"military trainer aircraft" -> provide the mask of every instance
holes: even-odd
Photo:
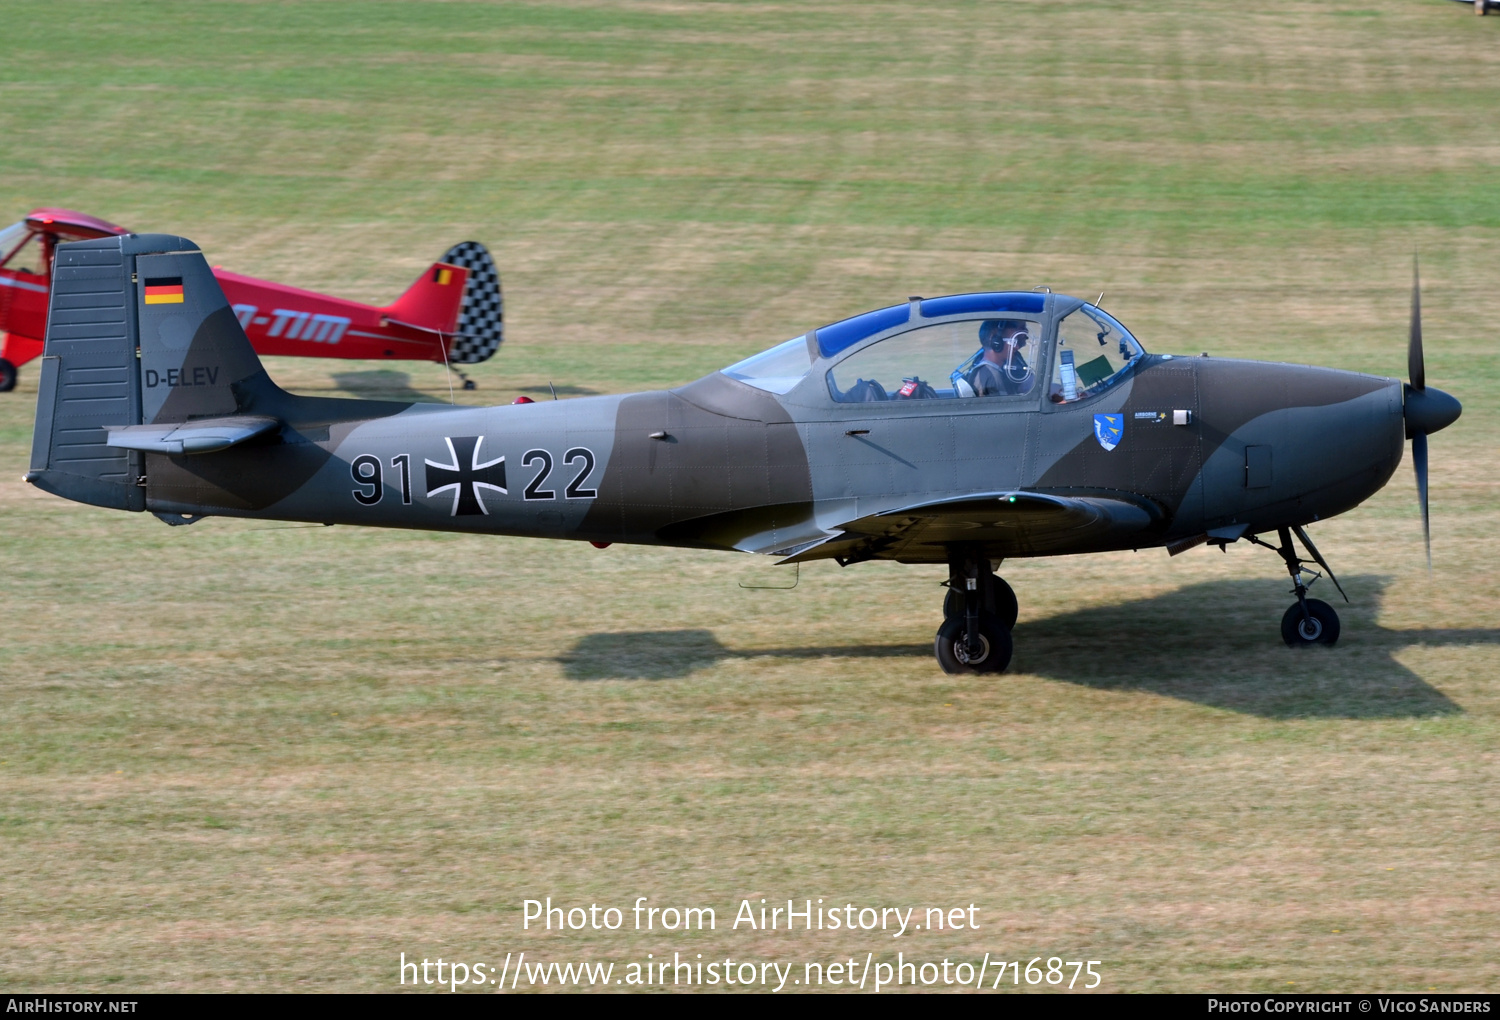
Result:
[[[1148,354],[1126,328],[1096,305],[1054,293],[1002,292],[911,299],[811,331],[675,390],[482,408],[291,395],[268,378],[199,249],[185,238],[125,234],[62,245],[57,255],[28,482],[68,499],[189,524],[213,515],[738,550],[796,563],[819,559],[948,564],[949,587],[934,652],[946,672],[1000,673],[1010,663],[1017,599],[995,569],[1004,559],[1165,546],[1170,552],[1245,539],[1276,551],[1290,574],[1296,599],[1281,623],[1289,646],[1332,645],[1340,628],[1333,607],[1308,596],[1310,570],[1293,539],[1333,578],[1304,526],[1352,508],[1387,483],[1411,438],[1425,530],[1427,519],[1427,436],[1457,419],[1461,405],[1425,383],[1415,283],[1407,382],[1315,367]]]

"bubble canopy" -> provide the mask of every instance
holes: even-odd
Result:
[[[1037,314],[1044,310],[1046,295],[1033,292],[987,292],[955,295],[920,301],[920,314],[924,319],[958,314],[1007,312]],[[822,327],[815,332],[819,350],[824,357],[831,356],[879,332],[910,321],[911,303],[907,302],[869,312]]]
[[[787,393],[806,375],[814,358],[806,335],[800,336],[722,369],[724,375],[766,391],[780,395]],[[864,313],[823,327],[813,332],[818,352],[823,357],[832,356],[877,333],[910,322],[912,303],[906,302]],[[1038,314],[1045,308],[1045,295],[1033,292],[989,292],[954,295],[920,301],[920,315],[925,318],[962,314],[1008,312]]]

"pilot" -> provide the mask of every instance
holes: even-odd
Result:
[[[983,353],[965,378],[977,396],[1025,394],[1031,390],[1034,380],[1032,369],[1022,352],[1031,339],[1025,321],[1013,319],[994,319],[983,321],[978,332]]]

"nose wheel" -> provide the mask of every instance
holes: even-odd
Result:
[[[946,674],[1002,673],[1007,667],[1013,654],[1012,629],[1017,619],[1018,607],[1014,592],[1004,580],[994,575],[988,559],[980,557],[957,557],[950,564],[949,590],[944,601],[944,621],[935,635],[934,652],[940,666]]]
[[[1315,645],[1333,645],[1337,641],[1340,630],[1340,619],[1331,605],[1318,599],[1304,598],[1300,602],[1289,607],[1281,620],[1281,632],[1284,642],[1290,647],[1307,647]]]
[[[1301,526],[1278,528],[1279,546],[1273,546],[1255,536],[1248,538],[1253,543],[1271,549],[1281,556],[1291,577],[1297,602],[1287,609],[1281,621],[1281,635],[1287,647],[1304,648],[1318,645],[1331,646],[1338,641],[1341,621],[1332,606],[1321,600],[1308,597],[1309,587],[1323,575],[1306,567],[1298,554],[1292,539],[1293,531],[1346,600],[1342,589],[1333,573]]]

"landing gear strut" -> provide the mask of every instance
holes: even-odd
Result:
[[[1011,631],[1016,619],[1017,605],[1014,593],[1007,583],[993,574],[988,559],[976,556],[956,556],[950,563],[949,591],[944,602],[945,620],[935,636],[934,651],[940,666],[947,674],[1000,673],[1008,666],[1013,650]]]
[[[466,391],[471,391],[476,389],[476,383],[459,367],[450,363],[446,366],[462,380],[461,388]]]
[[[1018,600],[1011,586],[1002,578],[983,568],[979,573],[979,582],[986,612],[992,613],[1002,628],[1012,630],[1018,618]],[[964,579],[950,578],[949,589],[944,601],[943,611],[945,619],[964,616],[966,599]]]
[[[1271,549],[1281,556],[1291,577],[1297,602],[1286,611],[1281,622],[1281,636],[1288,647],[1303,648],[1319,645],[1331,646],[1337,642],[1340,632],[1340,622],[1337,613],[1328,603],[1308,597],[1309,588],[1323,574],[1305,567],[1291,538],[1294,531],[1343,596],[1342,587],[1301,526],[1278,528],[1279,546],[1273,546],[1255,536],[1248,537],[1252,543]],[[1310,579],[1304,582],[1303,575],[1310,575]]]

